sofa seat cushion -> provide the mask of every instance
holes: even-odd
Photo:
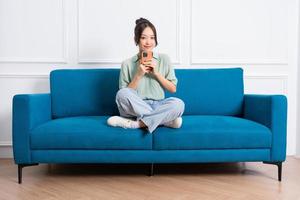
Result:
[[[191,149],[195,150],[200,149],[238,149],[261,148],[271,148],[271,131],[266,127],[256,122],[237,117],[205,115],[191,115],[189,116],[183,116],[183,126],[179,129],[173,129],[165,127],[162,127],[154,132],[153,137],[153,148],[157,150],[168,150]]]
[[[108,126],[106,123],[108,116],[85,116],[83,117],[79,117],[61,118],[49,121],[33,129],[30,136],[32,149],[110,149],[108,150],[134,149],[143,150],[152,149],[152,135],[148,134],[145,130],[139,129],[127,129],[112,127]]]

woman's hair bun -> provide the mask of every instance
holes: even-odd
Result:
[[[135,43],[137,46],[140,42],[141,36],[145,28],[149,27],[150,28],[151,28],[154,34],[156,46],[157,46],[158,42],[157,41],[157,36],[155,26],[148,20],[144,18],[140,18],[135,21],[136,24],[134,30],[134,37]]]
[[[148,22],[150,21],[144,18],[140,18],[135,21],[136,25],[142,23]]]

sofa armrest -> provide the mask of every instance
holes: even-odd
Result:
[[[12,117],[13,147],[14,159],[16,164],[26,164],[31,163],[30,146],[30,131],[37,126],[51,119],[51,101],[50,94],[21,94],[13,96],[13,106]]]
[[[286,132],[287,124],[287,98],[283,95],[264,95],[246,94],[244,97],[244,118],[260,123],[266,126],[271,130],[272,134],[271,161],[284,161],[286,157],[286,140],[287,130]]]

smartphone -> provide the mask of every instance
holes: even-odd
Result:
[[[151,51],[142,51],[141,54],[141,61],[142,65],[145,61],[149,60],[152,60],[153,56],[153,52]]]

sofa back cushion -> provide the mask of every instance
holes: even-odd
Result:
[[[240,68],[225,68],[223,69],[188,69],[176,70],[176,75],[178,79],[177,91],[174,95],[169,93],[165,96],[175,96],[181,98],[185,103],[185,115],[220,115],[237,116],[241,115],[242,111],[244,91],[243,80],[243,70]]]
[[[53,118],[57,118],[74,116],[93,115],[118,115],[118,110],[115,101],[115,96],[118,89],[119,69],[67,69],[63,70],[55,70],[50,73],[50,84],[52,107],[52,114]],[[166,97],[173,96],[181,98],[185,103],[185,115],[227,115],[236,116],[241,114],[243,99],[243,71],[239,68],[228,68],[226,69],[176,69],[176,75],[178,79],[177,92],[174,94],[166,93]]]
[[[118,110],[115,101],[115,96],[118,89],[119,69],[68,69],[64,70],[55,70],[50,73],[50,86],[52,105],[52,114],[53,118],[67,117],[71,116],[98,115],[118,115]]]

